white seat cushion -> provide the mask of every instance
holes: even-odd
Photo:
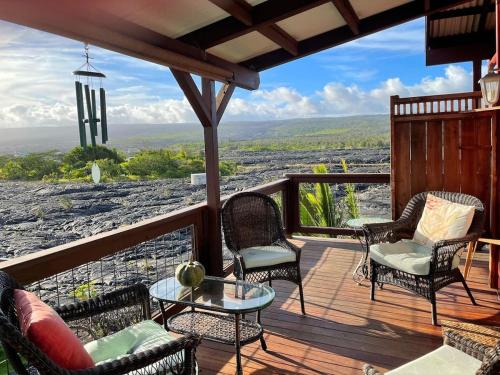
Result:
[[[457,349],[447,345],[444,345],[439,348],[417,359],[386,373],[386,375],[428,375],[432,374],[447,375],[474,375],[481,365],[481,361]]]
[[[97,366],[98,365],[108,361],[116,360],[131,354],[139,353],[170,342],[176,339],[160,325],[152,320],[146,320],[112,334],[86,344],[85,348],[92,358]],[[154,368],[161,366],[160,362],[150,365]],[[128,373],[134,374],[144,373],[139,370]],[[170,374],[169,369],[164,369],[166,374]],[[181,353],[180,361],[183,357],[183,351]]]
[[[435,242],[442,240],[446,240],[464,237],[467,233],[473,219],[475,211],[475,207],[456,203],[428,194],[423,212],[416,229],[413,239],[416,242],[428,247],[432,247]]]
[[[394,243],[383,243],[375,244],[370,246],[370,258],[380,264],[406,272],[411,274],[420,275],[428,275],[430,270],[431,254],[431,249],[412,240],[404,240]],[[459,266],[460,258],[458,252],[454,257],[452,265],[454,269]]]
[[[296,254],[292,250],[279,246],[257,246],[239,250],[241,255],[242,255],[246,268],[256,268],[274,265],[296,261]]]

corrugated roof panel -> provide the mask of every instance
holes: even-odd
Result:
[[[279,22],[276,24],[289,34],[295,39],[299,41],[345,25],[346,23],[344,19],[337,10],[334,5],[330,2]]]

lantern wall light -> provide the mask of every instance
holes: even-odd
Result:
[[[497,69],[490,69],[486,75],[479,80],[480,85],[483,99],[485,103],[488,107],[492,107],[496,105],[499,100],[500,86],[500,74],[494,72],[499,70]]]

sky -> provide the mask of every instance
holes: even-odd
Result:
[[[411,96],[470,91],[472,84],[472,67],[470,63],[426,67],[424,48],[424,19],[422,18],[307,57],[266,71],[261,73],[261,87],[256,91],[236,90],[222,121],[274,120],[279,119],[388,113],[389,95]],[[18,127],[69,126],[76,124],[76,107],[73,71],[83,63],[83,43],[39,31],[0,21],[0,128]],[[107,89],[108,123],[124,124],[145,123],[157,124],[168,123],[197,122],[196,117],[168,68],[91,46],[92,63],[107,76],[102,85]]]

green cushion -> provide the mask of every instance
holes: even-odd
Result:
[[[381,243],[370,246],[370,258],[380,264],[406,272],[411,274],[420,275],[428,275],[430,270],[431,254],[431,249],[411,240],[403,240],[395,243]],[[454,268],[458,267],[460,260],[458,252],[453,259],[452,266]]]
[[[294,251],[280,246],[257,246],[239,250],[244,260],[246,268],[254,268],[274,265],[296,261],[296,255]]]
[[[119,359],[128,355],[145,351],[174,340],[176,339],[159,324],[151,320],[146,320],[113,334],[88,343],[84,347],[98,366],[102,362]]]
[[[439,348],[417,359],[386,373],[386,375],[418,375],[429,374],[452,375],[474,375],[481,365],[481,361],[457,349],[447,345],[444,345]]]

